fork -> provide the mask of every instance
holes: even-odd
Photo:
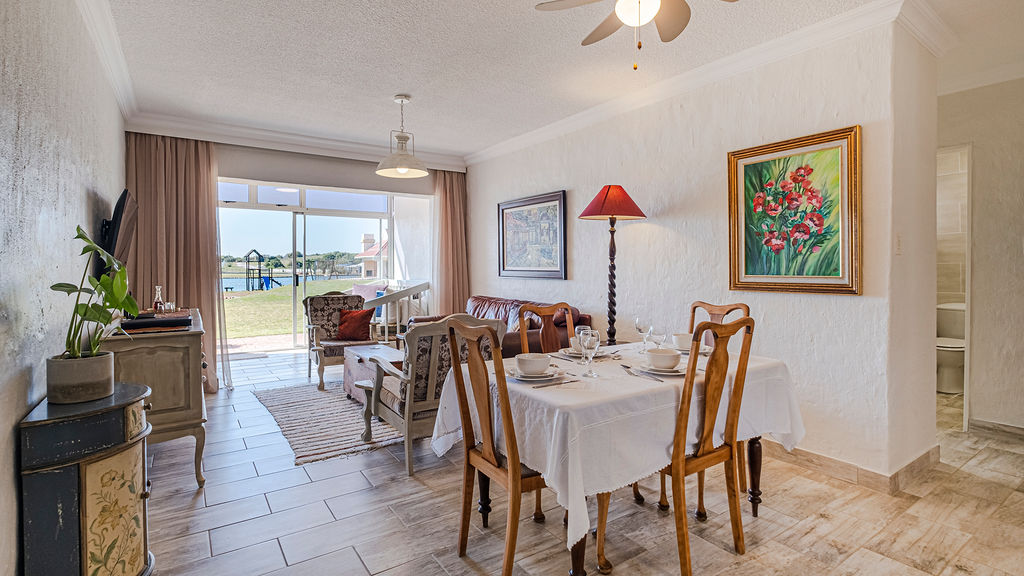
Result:
[[[655,381],[660,382],[664,382],[663,380],[654,376],[634,371],[629,365],[621,364],[619,365],[629,374],[636,377],[646,378]]]

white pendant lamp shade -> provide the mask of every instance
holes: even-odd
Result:
[[[627,26],[636,27],[642,26],[650,22],[657,14],[660,9],[661,4],[661,0],[617,0],[615,7],[615,12],[619,19]]]
[[[401,130],[391,132],[391,154],[379,162],[376,171],[378,175],[391,178],[418,178],[430,175],[424,163],[415,157],[414,134],[404,131],[404,104],[410,101],[411,97],[407,95],[401,94],[394,97],[395,102],[401,104]],[[410,139],[413,141],[413,149],[410,153],[409,146]]]

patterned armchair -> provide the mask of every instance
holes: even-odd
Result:
[[[403,434],[408,475],[413,475],[412,441],[419,438],[431,436],[443,385],[452,364],[448,338],[448,319],[455,319],[474,325],[487,325],[497,330],[500,339],[506,329],[504,322],[497,320],[481,320],[466,314],[456,314],[439,321],[414,324],[406,334],[405,358],[401,372],[385,359],[371,357],[370,361],[376,365],[376,377],[371,390],[369,382],[362,382],[360,387],[366,391],[367,401],[364,410],[365,428],[363,439],[368,442],[372,439],[370,424],[371,413],[390,424]],[[464,342],[461,348],[464,363],[468,353]],[[489,347],[484,350],[485,358],[489,359],[491,351]]]
[[[306,318],[307,344],[308,348],[307,378],[311,376],[312,364],[317,364],[319,379],[318,389],[325,390],[324,371],[326,366],[344,364],[344,352],[346,347],[376,344],[374,340],[362,341],[345,341],[337,339],[341,310],[363,310],[365,299],[361,296],[344,294],[340,292],[329,292],[322,295],[308,296],[303,301]]]

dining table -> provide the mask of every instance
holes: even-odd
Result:
[[[558,504],[568,511],[567,545],[571,551],[571,576],[584,576],[585,537],[590,528],[587,497],[620,489],[659,472],[670,463],[674,435],[684,376],[650,375],[642,371],[647,363],[639,342],[602,348],[590,366],[597,377],[581,376],[587,368],[563,353],[551,355],[552,369],[562,374],[559,384],[544,386],[506,376],[510,406],[521,463],[541,474],[547,486],[555,492]],[[749,357],[738,424],[737,439],[746,441],[750,477],[748,495],[754,517],[760,502],[761,436],[769,436],[791,451],[806,434],[787,364],[777,359],[753,355]],[[430,447],[440,457],[463,439],[455,379],[450,369],[442,389]],[[699,357],[687,433],[688,449],[696,448],[700,413],[703,409],[703,368],[708,358]],[[736,373],[737,354],[730,354],[730,367],[715,429],[716,446],[723,441],[727,406]],[[479,509],[486,519],[490,503],[486,482],[481,481]],[[488,363],[493,403],[497,403],[493,363]],[[497,447],[504,446],[500,423],[495,423]],[[508,359],[504,368],[514,369],[515,359]],[[685,370],[687,357],[684,353],[679,367]],[[473,427],[479,432],[479,423],[473,414]],[[471,386],[466,388],[473,406]],[[463,365],[466,381],[470,376]]]

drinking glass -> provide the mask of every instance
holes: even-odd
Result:
[[[582,376],[593,378],[599,377],[592,369],[592,362],[600,344],[600,333],[596,330],[589,329],[582,332],[580,338],[581,347],[587,370]]]
[[[578,342],[580,342],[581,334],[586,331],[592,329],[588,326],[584,325],[579,325],[581,326],[576,326],[574,331]],[[582,349],[578,350],[573,348],[574,352],[580,352],[580,358],[574,362],[577,364],[583,364],[582,355]],[[570,345],[571,349],[573,347]]]
[[[661,348],[666,340],[667,336],[667,331],[664,327],[656,326],[652,326],[649,331],[651,341],[654,342],[657,348]]]
[[[646,350],[648,339],[651,334],[652,324],[648,321],[639,316],[634,319],[634,326],[638,333],[643,338],[643,343],[641,352],[645,352]]]

